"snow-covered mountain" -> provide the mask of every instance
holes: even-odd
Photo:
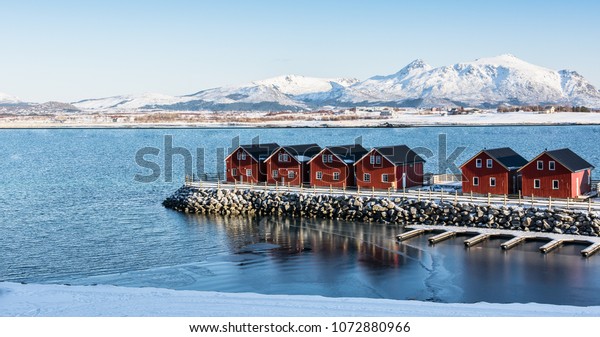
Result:
[[[360,105],[374,105],[420,107],[435,107],[452,105],[494,107],[502,104],[521,105],[545,105],[552,104],[585,106],[600,109],[600,92],[576,71],[564,70],[556,71],[528,63],[509,54],[499,56],[434,68],[421,60],[415,60],[397,72],[390,75],[372,77],[363,81],[343,78],[317,78],[294,75],[281,76],[247,83],[203,90],[190,95],[174,96],[150,94],[119,96],[97,99],[88,99],[73,103],[77,108],[88,111],[120,111],[165,110],[195,111],[202,110],[274,111],[287,110],[298,111],[316,109],[326,106],[348,107]]]
[[[484,58],[469,62],[436,68],[432,68],[420,60],[415,61],[395,74],[387,76],[376,76],[348,88],[339,99],[343,103],[348,104],[367,103],[388,104],[392,102],[397,105],[432,106],[450,104],[473,106],[496,106],[500,104],[552,104],[585,105],[591,107],[600,107],[600,92],[576,72],[564,70],[556,71],[534,65],[521,60],[512,55],[508,54],[490,58]]]
[[[181,99],[175,96],[152,93],[143,93],[145,94],[117,96],[94,99],[87,99],[72,103],[76,107],[83,110],[94,111],[105,111],[109,110],[120,111],[128,111],[137,110],[148,106],[157,105],[164,105],[175,104],[181,101]]]
[[[18,97],[4,93],[0,92],[0,104],[16,104],[21,103],[20,99]]]

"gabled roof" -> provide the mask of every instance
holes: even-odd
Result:
[[[276,143],[262,143],[264,144],[259,144],[241,145],[229,154],[225,159],[228,158],[240,148],[244,150],[247,153],[256,161],[264,160],[274,152],[280,146]]]
[[[572,172],[575,172],[586,169],[592,169],[595,167],[568,148],[559,149],[550,151],[544,151],[529,162],[531,163],[535,162],[538,158],[544,154],[546,154]]]
[[[408,146],[404,145],[398,145],[394,146],[376,147],[374,149],[387,159],[394,165],[402,165],[407,163],[424,162],[426,161],[419,156],[416,152],[412,151]]]
[[[274,151],[272,153],[266,160],[270,159],[273,155],[279,151],[279,149],[282,149],[300,163],[309,161],[313,157],[323,149],[317,144],[313,143],[311,144],[303,144],[297,145],[281,146]]]
[[[322,153],[323,151],[328,150],[340,160],[346,164],[353,164],[367,153],[369,151],[363,147],[359,144],[350,144],[352,145],[329,146],[322,149],[318,154]],[[315,155],[309,162],[318,156]]]
[[[510,171],[525,166],[528,162],[528,161],[509,147],[502,147],[504,148],[486,149],[480,151],[460,166],[462,167],[471,161],[482,153],[486,154],[500,164]]]

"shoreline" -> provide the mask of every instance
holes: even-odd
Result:
[[[0,130],[48,129],[336,129],[387,128],[391,129],[414,128],[426,128],[473,127],[520,127],[531,126],[535,127],[554,126],[600,126],[600,122],[586,123],[567,122],[563,123],[506,123],[476,124],[462,123],[416,124],[390,125],[343,125],[327,124],[311,126],[303,125],[299,126],[289,125],[266,125],[259,123],[240,125],[231,125],[218,123],[200,124],[191,123],[187,124],[153,123],[125,124],[75,124],[71,125],[57,124],[46,124],[42,125],[34,124],[20,124],[12,125],[0,124]]]
[[[314,295],[269,295],[253,293],[232,293],[190,290],[176,290],[161,288],[135,288],[107,285],[74,286],[50,284],[22,284],[10,282],[0,282],[0,313],[1,317],[103,317],[124,317],[128,316],[145,317],[301,317],[498,317],[600,317],[600,306],[580,306],[534,303],[444,303],[404,300],[344,297],[337,298]]]
[[[215,113],[190,112],[175,114],[159,113],[147,115],[131,112],[118,115],[99,114],[31,116],[0,116],[0,129],[59,129],[114,128],[135,129],[172,128],[209,129],[292,128],[407,128],[430,127],[470,127],[493,126],[503,127],[526,126],[559,126],[600,125],[600,113],[583,113],[567,112],[548,114],[543,114],[532,112],[521,112],[499,113],[493,112],[462,115],[422,114],[418,111],[411,111],[384,117],[372,113],[347,116],[287,114],[279,116],[271,116],[260,113],[240,113],[236,114],[226,113],[221,114]]]

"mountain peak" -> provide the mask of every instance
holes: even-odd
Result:
[[[470,63],[478,65],[488,65],[497,66],[512,67],[533,66],[533,65],[511,54],[502,54],[497,56],[492,57],[480,58]]]
[[[0,92],[0,103],[9,104],[19,103],[21,102],[19,98],[15,96]]]

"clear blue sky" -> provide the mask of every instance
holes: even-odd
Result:
[[[258,1],[183,1],[80,1],[0,1],[0,92],[8,93],[29,101],[61,100],[68,101],[130,93],[155,92],[174,95],[188,94],[207,88],[288,74],[322,77],[354,77],[362,79],[375,75],[395,72],[414,59],[421,58],[433,66],[441,66],[509,52],[529,62],[554,69],[571,69],[577,71],[600,88],[600,46],[599,1],[350,1]]]

